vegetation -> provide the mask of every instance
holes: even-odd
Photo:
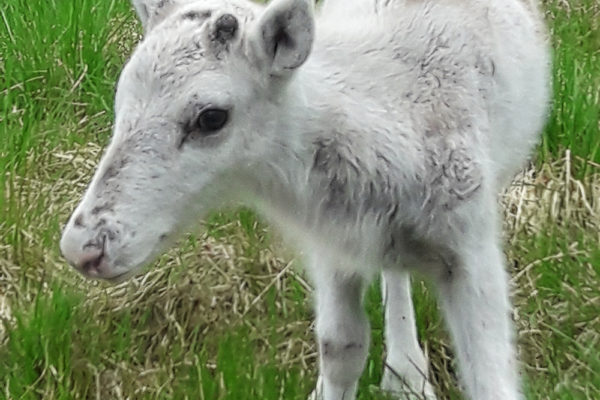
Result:
[[[88,1],[32,0],[5,0],[0,8],[0,331],[0,398],[13,399],[156,399],[304,399],[314,386],[316,354],[311,324],[310,289],[294,256],[281,248],[277,237],[248,210],[233,210],[208,217],[202,232],[185,237],[146,274],[118,286],[86,281],[73,272],[60,257],[58,243],[61,227],[81,195],[111,133],[113,90],[119,71],[141,34],[127,0]],[[554,52],[554,107],[533,169],[524,172],[501,198],[504,207],[508,265],[513,285],[514,316],[527,398],[534,399],[600,399],[600,99],[600,4],[595,0],[546,0],[545,6]],[[451,348],[428,284],[416,279],[414,283],[419,335],[429,358],[440,398],[459,399]],[[383,398],[376,388],[381,374],[382,342],[382,313],[377,285],[373,285],[365,298],[373,326],[371,355],[360,388],[360,400]]]

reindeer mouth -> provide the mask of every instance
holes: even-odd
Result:
[[[112,284],[118,284],[122,283],[132,277],[137,275],[156,258],[157,254],[161,253],[158,251],[154,251],[146,257],[140,262],[129,263],[124,261],[122,258],[116,261],[113,267],[113,271],[117,273],[109,276],[97,276],[97,278],[103,280]]]

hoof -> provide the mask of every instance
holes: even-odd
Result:
[[[410,385],[409,383],[397,376],[385,372],[382,381],[380,391],[384,393],[388,398],[396,400],[437,400],[435,393],[431,385],[428,381],[421,379],[420,380],[419,384],[414,384]]]

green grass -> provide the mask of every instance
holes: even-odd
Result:
[[[27,151],[40,143],[46,145],[58,144],[61,140],[77,141],[77,136],[54,132],[57,122],[69,120],[87,123],[100,113],[108,116],[100,121],[103,126],[110,121],[112,112],[112,99],[115,80],[124,60],[124,52],[129,50],[122,42],[126,24],[132,20],[127,2],[114,0],[99,2],[81,0],[76,2],[31,0],[7,0],[0,11],[0,51],[2,58],[0,69],[1,106],[3,123],[3,131],[1,149],[10,156],[5,162],[12,163],[19,162]]]
[[[209,216],[203,232],[184,238],[143,277],[115,287],[83,280],[66,267],[58,252],[59,230],[84,189],[110,133],[114,86],[120,69],[140,34],[127,1],[5,0],[0,9],[0,276],[0,398],[13,399],[129,398],[136,399],[305,399],[316,379],[316,350],[313,340],[310,290],[292,255],[281,249],[276,237],[246,209]],[[539,172],[505,198],[509,265],[514,285],[515,320],[527,398],[534,399],[600,399],[600,286],[600,205],[600,170],[576,157],[600,163],[599,111],[600,107],[600,4],[593,0],[551,1],[545,2],[554,51],[554,106],[539,152]],[[459,399],[452,351],[429,285],[418,280],[414,282],[419,334],[430,360],[434,380],[441,398]],[[381,376],[382,342],[382,313],[377,285],[372,285],[365,300],[372,324],[372,348],[360,386],[360,400],[383,398],[375,389]],[[567,148],[571,153],[569,168],[561,160]]]
[[[5,392],[9,398],[28,398],[61,399],[65,398],[94,396],[91,391],[98,378],[107,385],[99,389],[103,398],[117,397],[116,385],[121,385],[121,391],[132,392],[136,388],[134,381],[137,377],[110,373],[111,366],[126,363],[133,365],[149,362],[147,353],[150,341],[144,340],[133,342],[132,319],[130,312],[115,313],[110,320],[96,321],[89,318],[96,313],[91,306],[86,310],[76,306],[83,298],[72,292],[68,294],[61,287],[54,287],[52,294],[42,296],[31,306],[15,315],[16,323],[9,333],[8,344],[2,351],[3,361],[0,371]],[[168,365],[161,366],[170,374],[158,374],[152,377],[151,390],[146,393],[158,398],[253,398],[277,398],[280,391],[288,398],[307,386],[298,367],[283,371],[272,364],[257,363],[255,355],[261,347],[247,328],[240,327],[221,336],[209,352],[206,344],[197,330],[186,333],[185,337],[177,338],[187,342],[185,347],[179,342],[155,351]],[[135,322],[137,328],[151,328],[153,321],[149,314]],[[214,369],[206,365],[210,358],[209,354],[214,354]],[[274,331],[268,340],[279,340]],[[101,346],[89,346],[93,343],[101,343]]]
[[[550,24],[553,59],[554,92],[552,112],[543,138],[541,154],[547,159],[556,156],[561,149],[568,148],[577,155],[600,163],[600,11],[600,3],[594,0],[571,0],[566,3],[557,1],[548,1],[547,13]]]

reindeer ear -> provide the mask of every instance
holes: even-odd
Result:
[[[262,67],[266,68],[272,76],[287,76],[295,69],[302,65],[309,55],[311,50],[314,36],[313,0],[273,0],[266,8],[263,14],[256,23],[249,39],[250,51],[256,61]]]
[[[149,32],[153,26],[169,15],[177,2],[177,0],[132,0],[133,5],[142,24],[145,33]]]

